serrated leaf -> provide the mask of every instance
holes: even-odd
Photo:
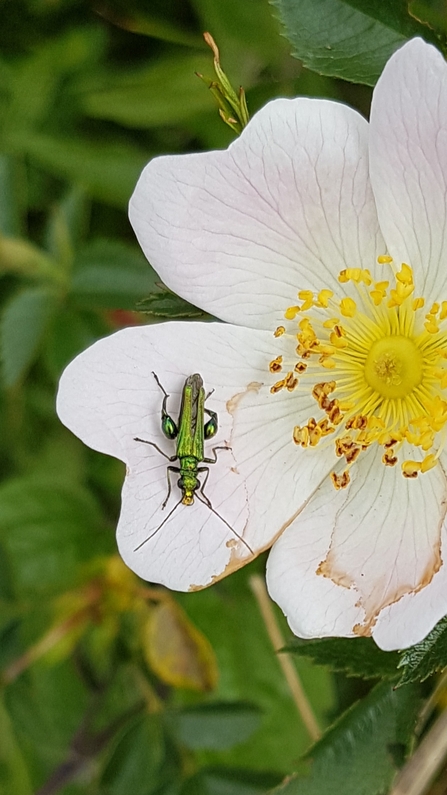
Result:
[[[71,286],[71,297],[78,303],[87,306],[107,308],[135,309],[136,304],[144,296],[156,288],[159,278],[138,249],[119,240],[98,239],[83,248],[76,257]]]
[[[50,288],[42,287],[31,287],[23,290],[14,296],[7,305],[3,313],[0,324],[0,340],[4,382],[7,387],[13,387],[22,378],[37,354],[43,337],[50,320],[56,307],[56,296]]]
[[[233,703],[211,703],[183,709],[170,716],[170,721],[175,732],[180,741],[190,749],[206,749],[223,750],[243,742],[251,736],[259,726],[262,718],[262,713],[258,705],[245,702],[237,702]]]
[[[160,679],[171,686],[199,691],[210,691],[216,686],[218,674],[216,661],[213,650],[208,640],[191,622],[180,607],[173,601],[167,601],[156,606],[152,609],[142,638],[144,654],[150,666]]]
[[[141,312],[147,314],[171,319],[184,318],[203,318],[206,314],[203,310],[199,309],[180,297],[166,290],[149,295],[139,302],[136,308]]]
[[[311,750],[308,756],[311,760],[309,774],[293,776],[285,785],[273,791],[278,795],[320,795],[328,790],[329,781],[331,795],[385,795],[408,750],[419,708],[418,690],[412,685],[396,691],[386,682],[375,687],[366,698],[357,703],[340,718]]]
[[[293,55],[301,60],[306,67],[321,74],[374,86],[391,54],[413,36],[422,36],[425,40],[440,45],[433,31],[409,15],[407,0],[299,0],[272,0],[273,5],[277,7],[287,38],[293,46]]]
[[[402,675],[398,684],[399,686],[414,682],[422,682],[434,673],[444,670],[447,666],[447,616],[439,622],[424,640],[402,652],[398,668],[402,669]]]
[[[36,134],[21,140],[21,147],[33,160],[42,165],[51,173],[83,187],[95,198],[107,204],[121,208],[126,206],[138,178],[149,157],[136,147],[129,144],[67,138]]]
[[[399,656],[397,652],[384,652],[369,638],[327,638],[311,640],[303,640],[296,638],[283,649],[290,653],[310,658],[317,664],[328,666],[331,670],[344,673],[349,676],[367,679],[383,677],[396,678],[398,674]]]

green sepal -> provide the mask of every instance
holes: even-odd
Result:
[[[206,42],[212,49],[214,56],[214,69],[216,74],[217,80],[207,78],[196,71],[197,76],[203,80],[206,84],[216,100],[219,108],[219,113],[223,121],[236,133],[240,134],[249,121],[249,117],[244,88],[240,87],[237,93],[220,65],[220,56],[218,48],[212,36],[208,33],[204,33],[204,38]]]

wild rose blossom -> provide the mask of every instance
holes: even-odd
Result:
[[[292,630],[301,637],[371,635],[383,649],[402,648],[421,640],[447,611],[447,578],[445,560],[447,381],[447,66],[437,49],[414,39],[391,57],[374,91],[370,124],[349,106],[318,99],[275,100],[261,110],[227,151],[155,158],[144,170],[130,203],[130,218],[145,254],[169,288],[227,323],[170,323],[127,329],[97,343],[70,364],[61,380],[57,409],[63,422],[91,447],[121,459],[128,464],[117,541],[125,562],[142,577],[184,590],[207,586],[274,544],[268,560],[268,589],[287,616]],[[167,410],[176,418],[185,377],[199,372],[211,393],[207,405],[219,414],[220,430],[214,445],[224,446],[206,481],[206,494],[220,518],[197,499],[192,506],[180,505],[154,534],[179,497],[173,493],[164,512],[168,462],[154,447],[135,441],[135,437],[153,441],[170,456],[176,450],[160,433],[160,409],[163,396],[152,375],[153,370],[171,397]]]

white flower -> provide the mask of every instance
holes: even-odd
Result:
[[[165,283],[174,291],[229,324],[171,323],[128,329],[99,342],[76,359],[62,377],[57,408],[62,419],[85,443],[128,463],[117,541],[126,564],[143,577],[179,589],[201,588],[235,569],[275,542],[268,561],[268,588],[287,616],[292,630],[301,637],[372,635],[385,650],[408,646],[422,639],[447,611],[445,551],[447,391],[447,66],[437,50],[416,39],[392,56],[375,90],[369,125],[358,113],[338,103],[315,99],[276,100],[261,110],[227,151],[157,158],[145,168],[131,201],[130,216],[141,246]],[[176,420],[185,377],[198,371],[211,394],[206,405],[218,414],[220,426],[214,445],[223,447],[206,480],[205,492],[217,514],[201,501],[178,506],[158,530],[181,496],[174,482],[167,508],[161,508],[167,493],[167,461],[154,447],[135,440],[135,436],[155,443],[170,456],[176,447],[161,434],[160,411],[163,395],[151,373],[155,372],[171,397],[167,409]],[[204,455],[211,456],[211,440]]]

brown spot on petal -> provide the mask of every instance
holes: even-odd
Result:
[[[372,629],[376,622],[376,618],[374,618],[373,622],[367,625],[361,624],[357,624],[353,626],[353,630],[354,634],[360,637],[370,637],[372,634]]]
[[[326,558],[319,565],[315,573],[332,580],[336,584],[349,589],[350,588],[355,585],[354,579],[345,572],[336,569],[335,555],[332,549],[330,549]]]
[[[353,631],[356,635],[367,637],[371,635],[380,613],[383,609],[396,603],[405,595],[418,593],[431,583],[435,575],[440,569],[443,564],[441,552],[441,530],[447,514],[447,479],[442,464],[438,463],[443,472],[445,489],[441,507],[441,514],[438,524],[438,532],[432,547],[428,562],[416,585],[403,583],[391,591],[385,587],[388,572],[384,571],[382,598],[379,594],[374,597],[373,589],[367,594],[362,588],[361,579],[357,580],[347,571],[342,568],[337,558],[336,550],[333,545],[334,535],[326,557],[318,566],[316,574],[327,578],[341,587],[356,589],[360,596],[355,606],[364,609],[365,617],[363,621],[353,626]],[[381,583],[376,581],[374,590],[380,590]],[[360,574],[360,578],[364,575]]]
[[[219,574],[214,575],[208,584],[202,585],[191,585],[188,590],[191,592],[202,590],[214,584],[242,567],[271,547],[287,528],[294,522],[297,517],[306,507],[313,495],[311,495],[304,504],[280,527],[278,531],[272,539],[262,547],[254,550],[252,555],[246,554],[238,558],[238,552],[249,552],[240,541],[236,546],[230,545],[227,541],[225,546],[230,547],[231,551],[230,558],[224,570]],[[240,535],[244,538],[244,533],[249,520],[248,519],[246,524]]]
[[[370,636],[380,613],[384,608],[396,603],[404,596],[408,594],[415,594],[419,592],[429,584],[442,565],[441,546],[440,534],[434,545],[431,558],[426,567],[417,586],[413,587],[408,585],[403,585],[392,594],[377,608],[366,614],[363,622],[354,626],[353,631],[356,635],[363,636]],[[359,606],[365,607],[361,597],[359,601]]]
[[[250,382],[244,390],[236,394],[227,401],[226,406],[228,412],[233,415],[244,395],[250,392],[254,392],[258,393],[264,384],[260,382]]]

